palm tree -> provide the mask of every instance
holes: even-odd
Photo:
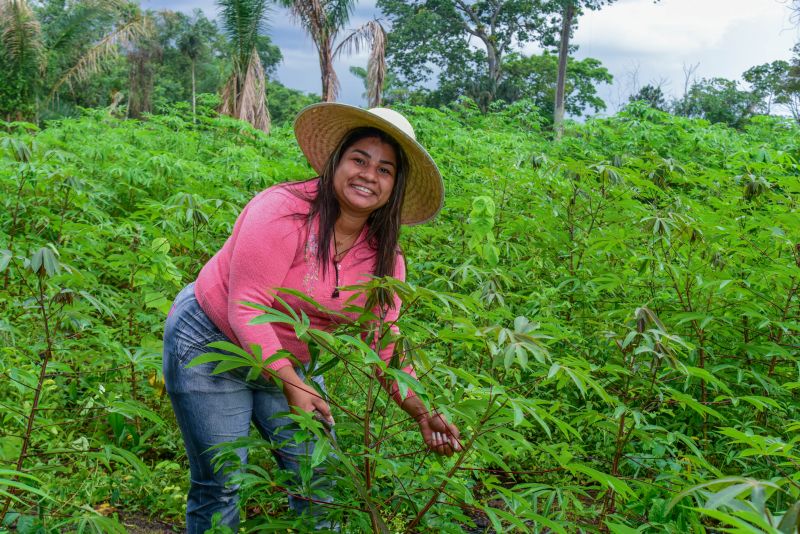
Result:
[[[338,94],[339,84],[333,65],[334,53],[334,40],[347,23],[355,5],[355,0],[280,0],[283,5],[288,8],[310,36],[318,52],[322,85],[322,102],[335,101]]]
[[[258,34],[263,28],[263,23],[267,10],[267,0],[218,0],[222,28],[229,38],[232,49],[233,68],[231,74],[222,91],[222,103],[219,109],[221,113],[249,122],[256,128],[268,133],[270,126],[270,116],[267,108],[266,91],[266,76],[256,48]]]
[[[368,60],[365,81],[369,108],[381,106],[382,101],[382,94],[386,77],[386,63],[385,58],[387,37],[384,29],[378,20],[370,20],[345,38],[336,50],[335,55],[344,50],[357,53],[365,46],[370,46],[370,54]]]
[[[46,56],[39,22],[25,0],[0,0],[0,83],[3,87],[0,91],[10,103],[9,109],[1,111],[9,118],[21,119],[26,114],[25,103],[30,104],[31,96],[35,91],[34,82],[40,78],[36,73],[43,71],[46,65]],[[12,117],[12,111],[16,116]]]
[[[151,36],[153,32],[153,21],[136,6],[132,12],[127,11],[133,6],[126,1],[109,1],[104,3],[90,0],[85,3],[94,9],[100,6],[109,11],[120,11],[121,19],[113,29],[90,47],[77,61],[60,76],[51,89],[49,95],[51,99],[64,85],[72,89],[75,83],[85,81],[90,77],[102,71],[107,60],[118,56],[121,49],[135,47],[138,43]]]
[[[108,59],[119,55],[120,47],[129,45],[150,34],[152,27],[150,19],[142,14],[138,7],[125,0],[81,0],[67,4],[59,15],[62,23],[61,34],[58,38],[48,39],[27,0],[0,0],[0,41],[4,52],[0,52],[0,82],[7,87],[11,87],[9,96],[16,115],[38,115],[39,91],[46,88],[47,79],[57,78],[48,92],[50,101],[63,86],[72,88],[76,82],[81,82],[102,70]],[[85,33],[81,30],[94,22],[97,16],[120,18],[109,33],[102,36],[88,47],[76,60],[65,68],[56,64],[48,63],[47,57],[86,45],[76,41]]]
[[[194,118],[196,111],[196,62],[199,57],[203,47],[205,44],[198,34],[191,29],[182,35],[178,43],[178,46],[182,54],[189,58],[191,67],[192,106],[192,113]]]
[[[354,31],[337,46],[334,46],[337,37],[349,20],[355,5],[355,0],[279,0],[283,5],[287,7],[304,28],[312,39],[318,52],[322,85],[322,100],[326,102],[335,101],[338,95],[339,83],[333,65],[333,59],[346,50],[357,50],[368,43],[372,45],[371,66],[367,70],[372,72],[372,79],[377,89],[370,98],[380,100],[380,89],[385,72],[385,49],[386,35],[381,25],[375,20],[371,21]],[[372,56],[378,57],[373,62]]]
[[[178,47],[181,53],[189,59],[191,67],[192,109],[193,121],[196,113],[196,65],[197,61],[203,54],[206,49],[208,22],[202,15],[202,11],[195,9],[194,18],[189,24],[185,32],[178,38]]]
[[[44,49],[40,24],[26,0],[0,0],[0,41],[3,45],[6,60],[9,66],[18,72],[31,65],[42,66],[45,59]]]

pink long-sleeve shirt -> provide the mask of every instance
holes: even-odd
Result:
[[[362,294],[349,301],[354,292],[340,290],[338,297],[332,297],[336,286],[334,267],[338,269],[338,288],[368,281],[374,270],[376,254],[366,241],[366,225],[352,247],[335,267],[330,264],[325,275],[317,259],[317,219],[306,225],[310,204],[301,197],[315,196],[317,180],[274,186],[256,195],[241,212],[228,239],[220,250],[203,267],[195,283],[195,294],[200,306],[217,327],[232,341],[247,350],[254,344],[261,345],[264,360],[284,348],[304,364],[310,361],[308,347],[298,339],[291,325],[280,323],[250,325],[249,321],[263,312],[241,303],[251,302],[282,309],[281,305],[275,301],[275,289],[283,287],[301,291],[329,309],[340,311],[346,304],[365,305],[366,296]],[[276,293],[297,312],[303,311],[309,317],[311,328],[325,330],[335,326],[334,319],[303,300],[286,293]],[[397,320],[401,300],[396,296],[394,307],[388,309],[384,320],[391,325]],[[402,256],[398,255],[393,277],[405,281],[405,266]],[[380,357],[388,364],[393,352],[393,343],[379,350]],[[271,369],[276,370],[292,364],[286,357],[268,364]],[[395,383],[391,388],[392,396],[399,402],[403,400]],[[404,371],[415,377],[412,367],[408,365]]]

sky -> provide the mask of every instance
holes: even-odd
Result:
[[[750,67],[780,59],[789,60],[792,56],[791,49],[800,39],[800,27],[791,21],[790,0],[662,0],[656,4],[651,0],[620,0],[598,11],[589,11],[579,19],[573,41],[578,47],[577,58],[595,57],[614,75],[614,84],[599,86],[598,91],[612,113],[626,102],[628,96],[647,84],[661,85],[667,96],[682,95],[685,79],[684,68],[696,67],[693,75],[695,79],[718,77],[737,79]],[[289,16],[284,8],[274,7],[269,16],[267,33],[281,49],[284,59],[277,71],[277,79],[286,86],[306,92],[320,93],[321,82],[316,52],[310,39]],[[334,65],[341,84],[339,101],[356,105],[365,105],[363,83],[348,71],[351,65],[366,67],[367,55],[365,51],[360,55],[340,58]],[[201,8],[210,19],[216,17],[217,9],[215,0],[140,0],[144,8],[177,10],[189,13],[195,8]],[[381,15],[373,0],[358,3],[350,22],[352,28]],[[538,52],[535,45],[522,48],[525,53]]]

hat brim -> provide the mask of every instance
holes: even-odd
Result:
[[[350,105],[335,103],[318,103],[304,108],[298,115],[294,123],[294,129],[297,142],[311,166],[317,173],[321,174],[329,158],[347,133],[359,127],[371,127],[383,131],[392,137],[404,151],[408,165],[405,195],[401,215],[401,223],[407,225],[421,224],[434,218],[443,206],[444,190],[442,178],[437,166],[426,150],[411,136],[387,120],[367,110]]]

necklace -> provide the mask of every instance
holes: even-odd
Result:
[[[347,238],[352,238],[352,243],[347,247],[340,250],[336,232],[334,227],[333,231],[334,243],[335,254],[334,258],[334,262],[342,260],[345,254],[357,244],[357,238],[360,233],[360,231],[356,234],[347,236]],[[343,246],[347,241],[347,239],[343,239],[342,242]]]
[[[331,298],[339,298],[339,270],[341,261],[349,250],[356,246],[357,242],[357,236],[353,239],[353,243],[348,247],[340,251],[338,246],[335,225],[333,231],[335,253],[332,261],[334,269],[335,279],[335,284],[334,289],[331,295]]]

